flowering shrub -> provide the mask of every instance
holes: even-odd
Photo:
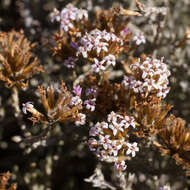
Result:
[[[90,182],[93,186],[102,189],[137,189],[141,187],[141,182],[148,189],[168,190],[173,188],[161,179],[161,172],[156,174],[150,168],[163,169],[166,174],[167,163],[171,162],[181,173],[185,180],[190,174],[190,128],[182,118],[175,116],[175,106],[172,114],[172,106],[167,103],[172,90],[174,67],[163,51],[157,52],[160,46],[163,24],[167,12],[165,7],[146,7],[143,3],[136,0],[136,8],[129,9],[114,5],[108,9],[101,8],[93,9],[79,8],[72,3],[66,5],[59,10],[46,7],[49,15],[49,28],[56,27],[56,32],[46,30],[40,38],[39,44],[30,43],[27,37],[27,26],[31,24],[29,32],[40,31],[40,25],[37,21],[27,24],[25,30],[5,32],[0,32],[0,80],[6,83],[1,87],[6,94],[2,94],[2,98],[11,93],[10,103],[6,105],[0,102],[0,106],[4,106],[5,113],[0,111],[0,115],[7,114],[8,106],[13,108],[9,113],[14,119],[10,120],[11,124],[18,125],[19,132],[11,138],[22,151],[24,158],[31,155],[30,171],[35,170],[31,176],[28,171],[25,175],[20,174],[21,167],[14,167],[13,175],[14,179],[24,179],[23,184],[31,185],[30,189],[59,189],[64,188],[73,189],[69,186],[55,187],[53,181],[59,180],[55,172],[62,173],[62,162],[64,162],[64,174],[70,171],[82,171],[79,162],[79,158],[87,164],[84,168],[91,167],[91,160],[94,166],[96,161],[96,168],[93,175],[84,180]],[[190,33],[188,26],[182,39],[171,43],[172,47],[169,51],[171,61],[176,62],[173,57],[177,50],[185,47],[188,42]],[[5,173],[0,181],[4,190],[11,174]],[[42,156],[46,155],[43,161],[38,162],[34,152]],[[152,34],[147,33],[146,23],[154,28]],[[104,169],[109,177],[105,179],[103,173]],[[42,177],[42,182],[43,187],[38,184]],[[150,167],[145,173],[144,166]],[[39,57],[44,64],[39,65]],[[17,3],[21,10],[23,4]],[[17,185],[13,184],[12,189],[16,189]],[[186,181],[180,186],[184,188]],[[31,40],[36,35],[30,35]],[[181,167],[176,167],[174,161]],[[6,143],[1,145],[2,147],[6,147]],[[159,156],[160,151],[163,157]],[[148,19],[147,23],[143,19]],[[34,54],[38,54],[38,59]],[[56,175],[56,179],[51,177]],[[142,22],[139,26],[138,22]]]

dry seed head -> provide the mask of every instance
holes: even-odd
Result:
[[[44,114],[40,113],[39,111],[34,108],[34,106],[28,103],[24,104],[23,112],[24,111],[28,111],[32,113],[32,117],[30,119],[35,122],[40,122],[45,124],[58,122],[71,121],[79,121],[78,125],[81,121],[82,125],[84,122],[84,116],[79,115],[79,112],[82,108],[82,101],[79,96],[74,96],[67,89],[64,82],[61,82],[60,85],[59,89],[57,89],[52,86],[48,86],[46,90],[43,85],[38,88],[38,92],[40,96],[45,112]],[[79,100],[77,103],[73,104],[73,98],[76,98],[75,97]]]
[[[1,65],[0,70],[0,80],[4,81],[6,83],[6,87],[11,87],[15,85],[16,86],[23,89],[27,87],[28,86],[28,82],[27,80],[35,74],[43,71],[42,66],[39,66],[39,60],[35,57],[33,55],[31,51],[31,48],[35,45],[33,44],[32,44],[26,39],[22,30],[18,32],[17,32],[13,30],[11,32],[5,33],[1,32],[0,35],[0,61]]]

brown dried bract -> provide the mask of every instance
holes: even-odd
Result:
[[[162,105],[161,100],[160,98],[155,97],[150,100],[146,100],[138,103],[138,102],[135,103],[135,107],[134,107],[136,118],[135,118],[138,124],[137,129],[138,127],[138,132],[134,133],[138,136],[141,137],[148,137],[157,134],[161,129],[162,131],[162,123],[166,116],[167,116],[168,112],[172,107],[173,106],[167,105]]]
[[[51,124],[57,122],[70,121],[74,121],[78,119],[78,113],[82,108],[82,103],[77,105],[70,105],[71,100],[73,96],[72,95],[67,89],[64,82],[62,82],[61,81],[60,88],[56,90],[56,89],[51,86],[48,87],[47,90],[42,86],[39,87],[38,90],[45,112],[45,114],[43,114],[38,111],[34,108],[30,108],[28,111],[32,113],[32,117],[28,119],[33,120],[34,124],[35,122],[39,122],[45,124]]]
[[[11,173],[9,172],[5,173],[0,174],[0,190],[16,190],[17,188],[17,184],[15,183],[11,184],[8,188],[8,182],[11,176]]]
[[[74,38],[71,40],[73,41],[69,40],[68,39],[64,32],[56,32],[56,33],[53,37],[54,41],[55,39],[56,45],[55,47],[51,47],[50,49],[52,53],[53,57],[54,55],[56,59],[56,61],[61,62],[62,62],[70,57],[76,57],[76,49],[75,49],[71,46],[71,42],[75,43],[76,41],[76,39]]]
[[[190,167],[190,125],[186,128],[184,120],[180,118],[176,118],[174,115],[170,115],[170,116],[164,119],[160,124],[162,128],[162,130],[160,130],[159,135],[161,138],[163,145],[156,143],[155,144],[160,150],[163,155],[168,154],[172,156],[176,161],[176,163],[182,165],[183,167],[184,168],[188,170],[185,174],[189,175]]]
[[[94,114],[100,118],[100,120],[103,119],[112,111],[123,114],[127,114],[129,110],[128,104],[128,100],[126,98],[126,93],[121,84],[117,83],[113,83],[113,85],[108,79],[108,73],[104,73],[103,76],[103,78],[99,80],[97,76],[95,75],[89,74],[91,75],[86,76],[85,80],[80,84],[83,88],[84,89],[83,91],[88,88],[93,88],[97,89],[96,106],[95,112],[92,113]],[[87,97],[90,98],[92,97]]]
[[[33,55],[31,51],[31,48],[35,46],[32,44],[26,39],[22,30],[18,32],[17,32],[13,30],[12,31],[7,33],[3,32],[0,33],[0,61],[2,65],[1,64],[0,71],[0,80],[6,82],[6,87],[10,88],[8,87],[16,86],[23,89],[27,87],[28,83],[27,79],[31,77],[35,74],[43,71],[42,66],[39,66],[39,61],[37,57],[33,57]]]

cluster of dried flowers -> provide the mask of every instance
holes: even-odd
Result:
[[[42,66],[39,66],[39,61],[37,57],[34,57],[31,51],[31,48],[33,48],[35,44],[32,44],[25,38],[24,33],[21,29],[20,33],[13,30],[7,33],[3,32],[0,33],[0,60],[1,64],[0,71],[0,80],[6,82],[6,87],[10,87],[15,86],[25,89],[28,85],[27,79],[32,77],[32,75],[36,74],[43,71]]]
[[[78,125],[79,123],[84,124],[85,122],[85,116],[81,113],[78,112],[82,109],[82,101],[79,95],[73,96],[67,89],[63,81],[60,84],[60,89],[57,89],[57,92],[56,91],[52,86],[49,86],[46,91],[43,86],[40,86],[38,90],[45,112],[44,114],[35,109],[32,103],[28,102],[25,104],[23,104],[23,111],[26,115],[27,111],[31,113],[32,113],[32,117],[30,118],[34,123],[39,122],[43,124],[47,124],[52,125],[53,123],[67,121],[76,121]],[[56,95],[56,92],[57,94],[57,100],[55,99]]]
[[[91,21],[86,10],[76,8],[71,3],[60,11],[55,9],[51,15],[52,21],[56,21],[60,23],[60,28],[55,35],[56,47],[52,47],[51,50],[57,61],[61,62],[67,67],[73,69],[80,69],[83,73],[77,78],[72,93],[67,89],[64,82],[60,82],[60,87],[49,86],[46,91],[44,86],[38,87],[38,92],[44,109],[43,113],[37,110],[31,102],[23,103],[23,113],[31,112],[32,116],[28,119],[33,120],[33,124],[38,123],[50,126],[57,122],[61,123],[66,121],[75,122],[76,126],[92,122],[95,123],[89,129],[89,137],[88,144],[91,151],[95,151],[98,158],[102,161],[114,162],[116,169],[123,171],[127,167],[126,162],[132,159],[140,149],[138,143],[143,138],[148,140],[155,136],[153,144],[159,148],[163,154],[169,154],[181,165],[188,170],[190,170],[190,127],[185,128],[185,123],[181,118],[177,118],[173,115],[168,113],[172,106],[165,104],[163,100],[169,92],[170,88],[168,88],[170,72],[163,58],[159,59],[143,54],[140,58],[132,56],[138,45],[146,43],[145,37],[141,34],[136,35],[131,33],[127,26],[128,22],[127,16],[139,16],[140,13],[119,8],[115,9],[97,11],[95,17],[95,27]],[[33,58],[30,50],[33,45],[24,38],[23,31],[18,32],[12,31],[7,33],[0,33],[0,60],[1,64],[0,73],[0,80],[5,81],[7,87],[15,86],[21,88],[26,88],[28,84],[27,79],[36,73],[43,71],[42,67],[37,67],[39,62],[37,58]],[[111,81],[111,76],[113,69],[110,65],[124,70],[125,76],[116,80],[120,82]],[[84,71],[81,61],[84,66],[90,66],[88,71]],[[131,141],[131,137],[136,140]],[[190,176],[190,171],[186,173]]]
[[[4,173],[0,174],[0,189],[3,190],[16,190],[17,189],[17,185],[18,184],[14,183],[10,185],[9,186],[8,182],[12,174],[9,172]]]

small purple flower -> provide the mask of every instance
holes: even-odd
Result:
[[[74,68],[75,67],[75,63],[76,59],[72,57],[68,57],[68,59],[67,59],[62,63],[68,68]]]
[[[124,37],[125,36],[127,36],[130,32],[130,31],[127,27],[123,29],[120,34]]]
[[[96,98],[97,94],[97,89],[95,88],[87,88],[85,92],[86,94],[86,96],[93,95],[94,98]]]
[[[78,46],[77,43],[73,42],[71,42],[70,45],[76,50],[78,50]]]
[[[82,89],[79,84],[78,86],[74,87],[73,92],[76,96],[81,96]]]

